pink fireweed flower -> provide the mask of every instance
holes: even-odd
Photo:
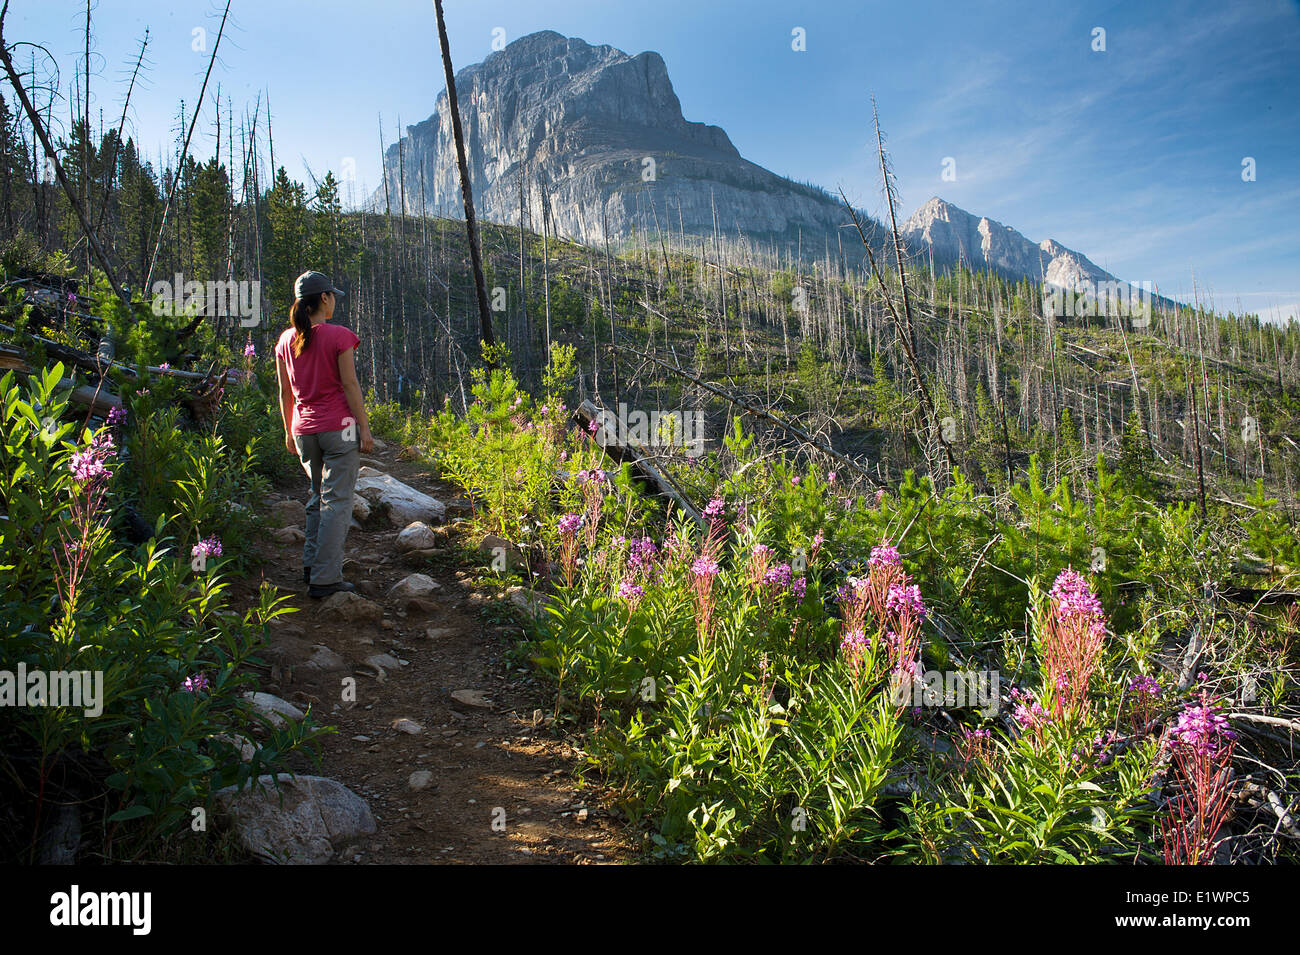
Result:
[[[191,555],[193,557],[213,558],[222,556],[222,546],[218,537],[214,536],[206,539],[202,539],[192,548]]]
[[[1058,576],[1051,591],[1050,596],[1057,619],[1063,623],[1069,622],[1077,617],[1083,620],[1089,628],[1104,630],[1105,619],[1100,602],[1085,579],[1079,574],[1071,569],[1067,569]]]
[[[1044,734],[1051,720],[1049,715],[1034,696],[1016,687],[1010,693],[1015,704],[1012,715],[1014,720],[1020,727],[1022,731],[1031,733],[1040,744]]]
[[[561,564],[564,569],[567,586],[572,586],[577,560],[577,535],[584,523],[584,515],[569,513],[561,517],[558,523],[558,528],[561,535]]]
[[[609,473],[599,469],[580,471],[578,475],[578,485],[584,497],[584,514],[586,533],[586,543],[589,549],[594,549],[601,519],[604,500],[609,490]]]
[[[587,429],[590,434],[594,436],[599,428],[599,423],[597,420],[593,419],[589,424]]]
[[[124,409],[120,407],[113,407],[109,412],[106,421],[108,427],[112,428],[116,427],[124,422],[126,418],[126,413]]]
[[[725,504],[722,498],[716,497],[711,500],[702,513],[703,517],[708,523],[704,541],[702,546],[703,552],[716,558],[720,553],[726,530],[726,522],[724,516]]]
[[[1230,729],[1228,720],[1212,708],[1206,701],[1202,700],[1201,704],[1186,707],[1179,715],[1169,734],[1171,747],[1186,747],[1199,754],[1212,755],[1236,738],[1236,734]]]
[[[1128,688],[1129,715],[1134,734],[1145,734],[1151,726],[1159,706],[1162,689],[1158,681],[1149,676],[1140,676],[1132,681]]]
[[[181,686],[183,691],[192,693],[202,691],[208,691],[210,687],[210,682],[204,673],[200,673],[186,677]]]
[[[797,475],[790,478],[792,486],[797,486],[801,483],[801,478]]]
[[[841,655],[850,668],[856,673],[861,670],[865,663],[865,659],[871,647],[871,641],[863,629],[852,629],[844,633],[840,646]]]
[[[886,599],[886,616],[890,619],[892,627],[887,636],[886,645],[888,649],[890,669],[900,673],[914,674],[921,644],[921,624],[927,614],[918,586],[899,583],[890,586]]]
[[[993,768],[997,755],[997,749],[991,731],[981,728],[972,730],[963,726],[956,742],[955,750],[960,770],[964,771],[974,768]]]
[[[875,496],[875,507],[878,509],[884,501],[885,493],[884,489],[878,489]]]
[[[901,619],[911,617],[919,621],[924,619],[926,611],[918,585],[908,585],[896,584],[890,587],[886,599],[886,612]]]
[[[796,601],[802,601],[806,593],[806,579],[802,577],[793,579],[790,584],[789,591]]]
[[[830,471],[827,476],[827,483],[832,486],[836,483],[837,479],[837,472],[833,471]]]
[[[836,589],[836,600],[840,605],[845,632],[863,628],[869,603],[867,593],[869,584],[867,580],[850,577]]]
[[[764,575],[763,582],[767,589],[779,594],[787,590],[792,582],[792,569],[788,563],[781,563],[769,569]]]
[[[103,461],[95,457],[90,451],[74,453],[69,460],[69,468],[72,472],[76,482],[83,485],[90,484],[100,479],[110,477],[112,472],[105,467]]]
[[[711,557],[707,556],[701,556],[692,564],[691,571],[692,575],[696,577],[712,577],[717,575],[720,569],[717,561]]]
[[[897,549],[889,545],[887,541],[880,545],[873,547],[867,565],[872,568],[880,567],[884,568],[895,567],[901,567],[901,555]]]
[[[56,532],[62,547],[54,550],[55,580],[65,620],[70,627],[81,582],[95,554],[93,540],[100,527],[98,515],[108,491],[108,479],[113,474],[106,464],[116,453],[111,432],[106,426],[95,433],[89,445],[72,453],[67,462],[74,486],[66,524],[60,523]]]
[[[713,587],[714,581],[720,570],[718,562],[711,555],[705,554],[698,557],[693,563],[690,570],[693,590],[695,598],[698,627],[698,634],[702,640],[707,640],[711,633],[714,606]]]
[[[639,540],[632,540],[629,546],[629,556],[627,562],[628,569],[638,576],[644,577],[649,576],[654,569],[659,553],[655,543],[648,537],[644,537]]]
[[[813,539],[811,547],[808,554],[808,561],[810,565],[816,562],[818,556],[825,542],[825,538],[822,531],[818,530]]]
[[[1174,763],[1183,781],[1177,795],[1170,801],[1167,814],[1160,818],[1166,864],[1204,864],[1213,862],[1219,842],[1218,833],[1227,817],[1234,788],[1232,764],[1237,735],[1228,728],[1227,719],[1213,709],[1207,693],[1202,690],[1199,704],[1186,707],[1170,730],[1169,741]]]
[[[244,351],[244,357],[251,359],[256,356],[256,350],[253,342],[250,339],[246,344]]]
[[[868,562],[869,571],[865,593],[865,597],[878,625],[883,626],[891,615],[887,603],[888,594],[894,586],[905,584],[909,578],[903,568],[900,554],[887,539],[872,549]]]
[[[916,651],[909,642],[906,635],[891,630],[886,632],[884,642],[889,654],[892,669],[897,675],[911,677],[916,676],[918,661],[916,657]]]
[[[1052,687],[1051,704],[1055,717],[1082,717],[1088,709],[1087,691],[1091,676],[1098,666],[1106,630],[1105,617],[1099,601],[1084,578],[1072,569],[1067,569],[1058,576],[1050,593],[1047,619],[1041,624],[1041,642],[1046,686]]]
[[[75,452],[69,457],[68,466],[77,484],[85,486],[95,484],[100,480],[110,478],[113,472],[107,467],[107,460],[117,454],[111,433],[106,429],[100,429],[93,437],[90,445],[81,451]]]
[[[750,552],[747,571],[747,575],[750,586],[756,588],[760,587],[763,583],[774,556],[773,550],[765,544],[759,543],[754,545]]]
[[[630,580],[623,580],[620,584],[618,590],[618,596],[628,604],[629,610],[634,610],[644,596],[645,592],[643,587]]]

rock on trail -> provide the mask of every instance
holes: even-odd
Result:
[[[394,526],[404,528],[412,522],[441,523],[445,520],[446,508],[442,502],[397,480],[390,475],[368,467],[361,467],[355,493],[365,498],[371,505],[384,508]]]
[[[242,845],[255,855],[268,861],[291,864],[323,864],[331,861],[339,850],[377,831],[376,821],[366,802],[341,783],[326,777],[282,774],[274,778],[268,774],[258,778],[261,789],[227,787],[214,794],[219,808],[229,819]]]

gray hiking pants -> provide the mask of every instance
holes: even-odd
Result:
[[[311,495],[306,507],[306,520],[303,565],[311,568],[311,585],[323,585],[341,582],[344,545],[351,524],[353,499],[359,470],[359,442],[355,436],[345,441],[343,430],[293,436],[302,464],[311,482]]]

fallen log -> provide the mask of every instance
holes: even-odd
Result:
[[[668,475],[653,459],[648,450],[639,444],[618,435],[608,436],[599,421],[602,410],[591,399],[584,399],[576,410],[577,417],[585,423],[598,422],[597,440],[607,455],[622,463],[628,463],[641,479],[655,488],[660,495],[669,499],[698,524],[703,525],[703,516]]]
[[[121,409],[124,405],[120,397],[102,388],[89,385],[78,385],[73,379],[60,379],[59,386],[72,389],[68,400],[78,404],[89,407],[94,415],[105,418],[113,408]]]
[[[121,371],[131,377],[138,377],[139,373],[135,366],[116,360],[106,361],[97,354],[95,355],[31,334],[32,339],[42,344],[49,356],[91,372],[100,373],[107,368]],[[146,366],[146,371],[152,375],[167,376],[199,381],[207,377],[205,373],[153,366]],[[13,327],[0,323],[0,332],[12,335],[20,334]],[[12,346],[2,346],[6,353],[23,354]]]

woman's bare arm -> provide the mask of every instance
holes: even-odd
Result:
[[[279,386],[279,401],[282,420],[284,424],[285,444],[287,450],[296,457],[298,452],[291,433],[294,398],[291,385],[281,356],[277,352],[276,359],[277,378]]]
[[[338,359],[338,367],[340,379],[350,409],[357,424],[361,452],[370,453],[373,449],[373,441],[358,379],[356,375],[354,358],[355,350],[350,348],[340,352]]]

